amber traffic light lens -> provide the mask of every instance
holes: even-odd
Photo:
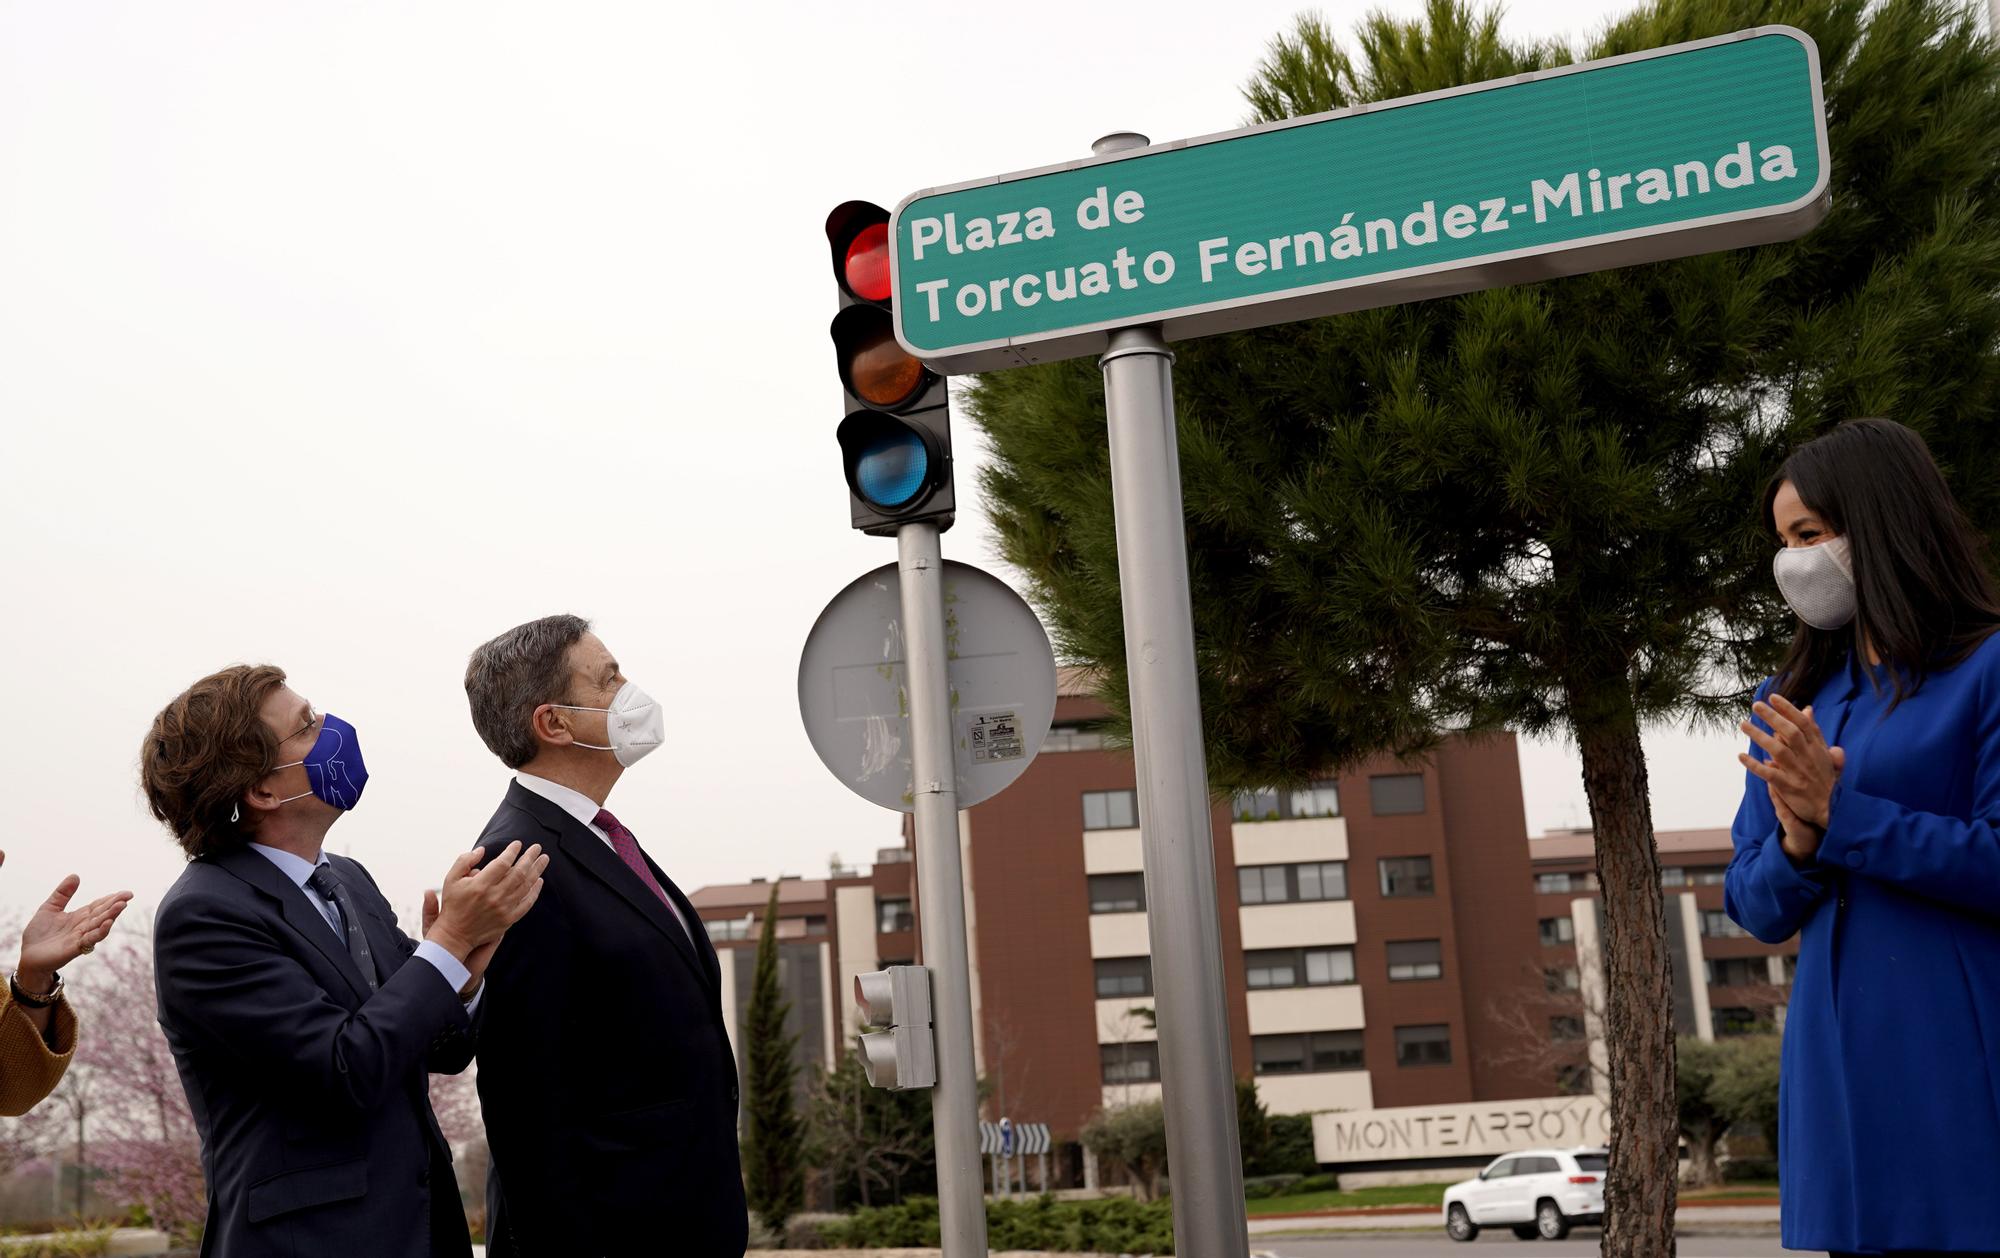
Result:
[[[844,279],[850,291],[863,300],[873,302],[887,302],[892,294],[887,223],[874,223],[862,229],[849,244],[844,261]]]
[[[894,407],[910,399],[923,384],[925,368],[898,344],[887,325],[871,330],[855,343],[849,359],[848,372],[849,385],[855,396],[871,406]]]

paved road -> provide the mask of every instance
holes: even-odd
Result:
[[[1302,1238],[1252,1237],[1252,1253],[1280,1258],[1472,1258],[1483,1253],[1493,1258],[1591,1258],[1598,1253],[1600,1234],[1596,1229],[1578,1229],[1568,1241],[1557,1243],[1521,1242],[1508,1231],[1488,1231],[1469,1244],[1454,1243],[1440,1233],[1431,1239],[1374,1235]],[[1676,1239],[1679,1258],[1775,1258],[1793,1253],[1782,1249],[1775,1234],[1767,1236],[1687,1236]]]

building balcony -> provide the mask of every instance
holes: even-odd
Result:
[[[1123,1105],[1162,1100],[1162,1085],[1158,1082],[1102,1085],[1101,1103],[1104,1109],[1112,1109]]]
[[[1235,861],[1240,866],[1295,864],[1329,861],[1345,861],[1348,857],[1347,829],[1344,817],[1233,822],[1231,832]]]
[[[1141,832],[1136,828],[1090,830],[1084,832],[1084,848],[1085,870],[1086,874],[1130,873],[1143,871]]]
[[[1089,920],[1092,959],[1151,955],[1147,914],[1143,912],[1093,914]]]
[[[1331,1110],[1368,1110],[1374,1108],[1370,1072],[1362,1070],[1322,1073],[1256,1076],[1256,1085],[1259,1098],[1271,1114],[1306,1114]]]
[[[1351,945],[1357,941],[1354,907],[1351,901],[1318,901],[1314,902],[1268,905],[1244,905],[1239,907],[1241,946],[1246,950],[1333,945]]]
[[[1249,1032],[1252,1036],[1314,1031],[1357,1030],[1365,1026],[1362,988],[1358,983],[1346,985],[1253,990],[1247,994]]]
[[[1155,1008],[1155,997],[1137,997],[1100,998],[1095,1001],[1099,1045],[1157,1041],[1158,1036],[1152,1018],[1138,1012]]]

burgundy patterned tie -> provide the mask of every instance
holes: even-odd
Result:
[[[606,833],[613,849],[627,867],[631,869],[647,887],[653,891],[681,925],[685,932],[688,928],[679,911],[653,874],[642,855],[634,835],[607,810],[599,810],[593,823]]]

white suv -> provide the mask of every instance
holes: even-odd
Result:
[[[1544,1149],[1508,1154],[1497,1159],[1473,1179],[1453,1185],[1443,1195],[1445,1229],[1454,1241],[1473,1241],[1485,1226],[1510,1226],[1520,1239],[1562,1240],[1574,1224],[1601,1224],[1608,1151],[1602,1148],[1562,1150]]]

